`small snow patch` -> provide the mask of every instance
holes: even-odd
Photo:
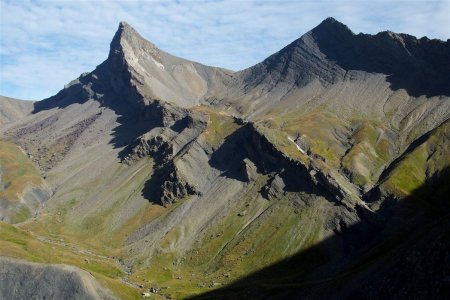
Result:
[[[164,70],[164,66],[153,58],[154,57],[150,56],[151,60],[156,64],[156,66],[163,70]]]
[[[289,140],[296,145],[297,149],[303,154],[306,154],[306,151],[303,150],[291,137],[288,137]]]

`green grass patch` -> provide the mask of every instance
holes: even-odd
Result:
[[[21,151],[21,149],[12,143],[4,141],[0,141],[0,167],[2,171],[2,177],[0,182],[6,183],[6,188],[0,191],[0,198],[6,199],[9,201],[17,201],[19,196],[28,185],[33,185],[37,186],[41,185],[43,181],[38,171],[26,154]]]
[[[433,131],[429,138],[423,143],[411,152],[406,154],[403,158],[393,169],[389,174],[382,186],[392,193],[401,196],[408,196],[423,185],[428,178],[450,166],[450,142],[448,138],[450,134],[450,123],[449,121]]]
[[[50,240],[53,242],[46,242],[38,239],[30,233],[26,231],[0,221],[0,255],[3,256],[23,259],[34,262],[58,264],[66,264],[76,266],[89,272],[97,279],[111,289],[115,294],[123,299],[136,299],[140,296],[138,291],[127,286],[121,282],[122,270],[118,267],[114,261],[87,253],[82,253],[74,245],[68,244],[59,240]]]
[[[225,138],[236,130],[241,126],[235,122],[234,118],[228,115],[221,113],[216,112],[209,108],[205,106],[200,106],[195,108],[198,111],[208,114],[209,120],[205,133],[206,140],[209,145],[216,148],[223,142]]]

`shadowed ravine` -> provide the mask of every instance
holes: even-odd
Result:
[[[450,290],[448,257],[450,246],[450,211],[447,200],[450,169],[446,168],[441,175],[415,191],[411,196],[377,212],[379,219],[371,231],[367,230],[367,223],[354,225],[346,228],[316,245],[289,258],[255,272],[219,289],[193,297],[188,299],[327,299],[367,299],[394,298],[408,298],[412,296],[422,299],[445,299],[445,295]],[[405,217],[410,221],[398,227]]]

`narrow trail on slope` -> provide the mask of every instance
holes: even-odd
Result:
[[[305,155],[306,155],[306,151],[301,148],[291,137],[288,137],[288,140],[295,144],[295,145],[300,152]]]
[[[129,280],[129,276],[131,275],[131,267],[126,265],[119,259],[99,254],[91,250],[85,249],[73,244],[65,242],[64,240],[57,240],[51,239],[47,237],[39,235],[29,230],[26,230],[20,227],[20,226],[28,223],[31,219],[25,222],[12,225],[19,229],[24,230],[34,237],[38,240],[45,243],[65,248],[76,254],[87,255],[91,258],[95,258],[100,260],[112,262],[120,268],[123,274],[120,278],[123,283],[131,287],[136,289],[140,289],[139,285]],[[84,257],[87,262],[89,257]],[[85,271],[90,272],[89,270],[84,269]]]

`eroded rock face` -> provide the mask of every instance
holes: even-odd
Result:
[[[169,205],[184,197],[200,193],[189,182],[187,178],[189,174],[183,174],[176,165],[176,160],[182,158],[185,153],[190,146],[206,128],[207,122],[206,116],[188,109],[176,108],[171,105],[157,102],[145,108],[145,119],[154,120],[158,120],[155,127],[148,132],[141,136],[131,145],[127,148],[125,158],[121,161],[129,165],[145,157],[149,157],[154,161],[153,172],[143,191],[144,197],[151,201],[159,203],[165,206]]]
[[[249,122],[230,136],[225,142],[216,152],[212,154],[212,165],[224,170],[227,175],[244,180],[248,180],[257,172],[264,174],[272,174],[262,192],[267,197],[271,196],[277,198],[282,196],[283,191],[304,191],[322,194],[337,202],[348,201],[350,206],[354,206],[355,202],[350,194],[350,191],[346,191],[331,172],[327,172],[312,160],[307,165],[291,158],[275,147],[257,128],[253,123]]]
[[[140,137],[134,146],[130,150],[130,151],[124,159],[123,162],[127,164],[131,164],[131,163],[147,156],[152,157],[156,162],[164,164],[173,154],[173,149],[171,145],[161,136],[147,137]]]
[[[285,184],[281,177],[277,174],[275,174],[275,176],[270,177],[265,186],[262,188],[261,193],[262,196],[267,199],[280,199],[282,198],[284,194]]]
[[[183,179],[181,174],[172,161],[157,170],[153,176],[160,176],[161,184],[159,191],[157,189],[157,194],[163,206],[166,206],[173,203],[178,201],[180,199],[191,195],[198,194],[194,187]]]

